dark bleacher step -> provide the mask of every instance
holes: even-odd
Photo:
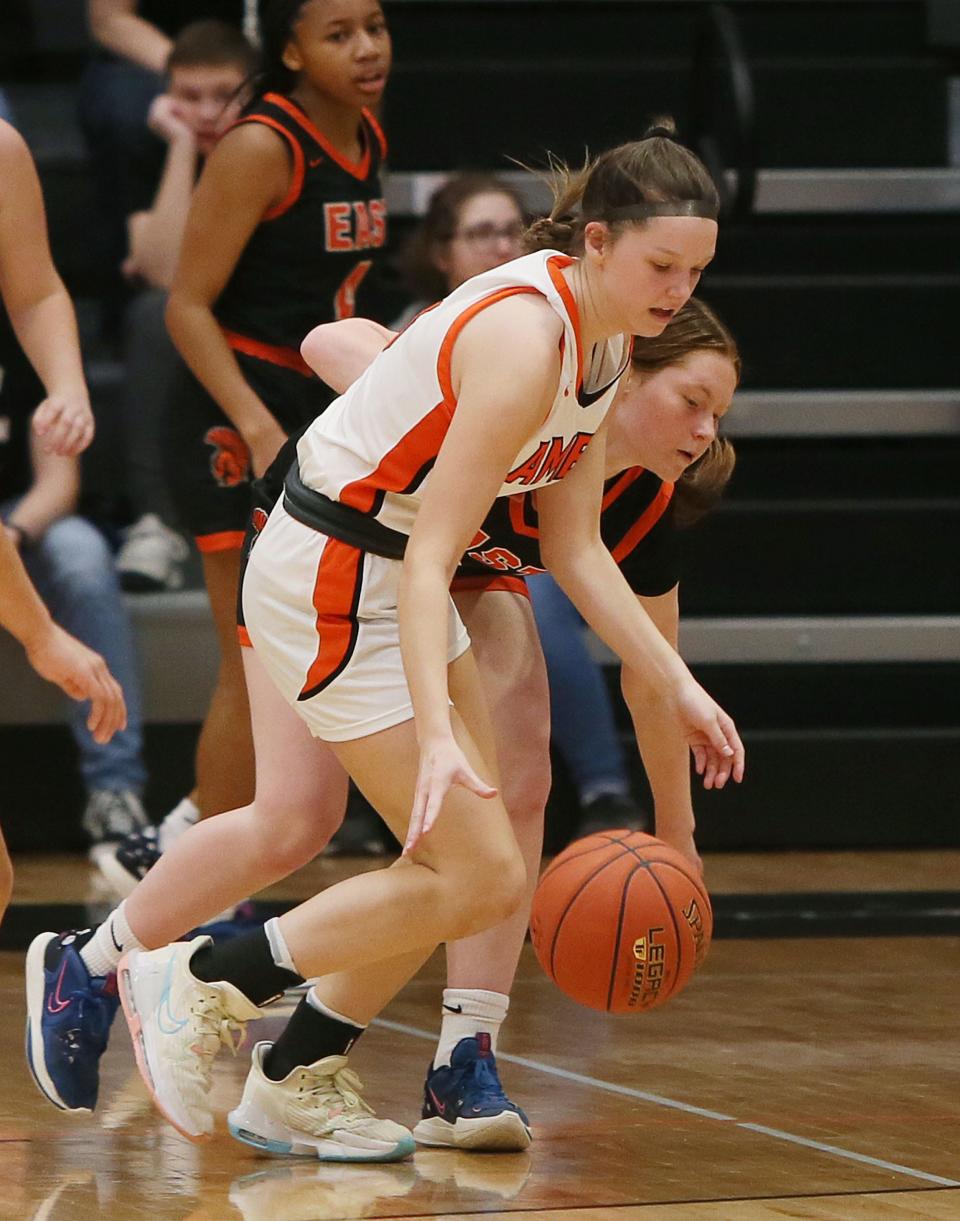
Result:
[[[960,498],[926,500],[764,501],[727,502],[686,535],[682,601],[685,613],[702,615],[955,614],[960,606],[960,574],[956,541],[960,534]]]
[[[475,166],[509,167],[509,158],[542,163],[547,150],[578,164],[585,153],[638,137],[652,116],[670,112],[684,124],[688,119],[690,64],[684,60],[638,59],[629,65],[578,55],[572,58],[511,62],[501,57],[476,62],[419,59],[396,63],[383,113],[391,144],[391,162],[395,169],[448,169]],[[944,164],[946,156],[946,115],[945,74],[938,60],[851,61],[817,64],[765,61],[754,66],[757,101],[756,161],[763,166],[920,166]],[[903,112],[916,116],[916,123],[902,124]]]
[[[826,498],[868,501],[880,498],[960,498],[960,429],[951,436],[911,436],[909,418],[904,421],[904,432],[909,435],[882,437],[861,436],[783,437],[735,436],[737,463],[725,496],[725,502],[760,499],[813,501]],[[731,426],[738,415],[736,398],[728,419]],[[763,394],[755,396],[762,406]]]
[[[877,388],[938,388],[957,384],[956,319],[960,314],[960,275],[949,273],[923,276],[863,274],[853,276],[709,276],[699,294],[714,306],[739,340],[744,359],[743,385],[748,387],[864,389]]]
[[[701,848],[754,849],[915,845],[943,846],[960,844],[955,768],[960,746],[960,717],[956,698],[960,664],[911,664],[776,665],[694,665],[695,676],[735,718],[749,752],[746,782],[710,794],[693,785]],[[637,759],[622,710],[627,759]],[[639,792],[646,790],[639,769],[634,775]]]

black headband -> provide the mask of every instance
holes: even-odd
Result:
[[[699,217],[716,220],[718,215],[717,205],[707,200],[682,200],[678,201],[646,202],[607,209],[603,219],[610,220],[648,219],[655,217]]]

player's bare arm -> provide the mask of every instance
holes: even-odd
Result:
[[[599,520],[604,471],[603,433],[602,429],[572,473],[553,487],[538,493],[542,559],[589,625],[630,668],[644,673],[650,686],[671,706],[706,785],[721,787],[731,775],[739,781],[743,772],[743,747],[732,720],[693,679],[683,661],[651,622],[600,537]]]
[[[395,337],[397,333],[369,319],[356,317],[316,326],[306,337],[301,345],[301,355],[319,377],[337,393],[343,393],[365,370],[380,351]]]
[[[171,337],[193,372],[235,426],[251,449],[256,473],[262,473],[284,441],[286,436],[264,403],[246,381],[211,309],[226,285],[248,241],[266,212],[284,198],[290,179],[290,162],[282,139],[260,123],[239,125],[222,139],[207,160],[191,206],[166,315]]]
[[[399,587],[401,649],[413,703],[421,754],[421,772],[407,847],[430,827],[451,784],[465,782],[483,795],[493,795],[488,786],[468,779],[474,776],[453,737],[450,720],[447,678],[446,647],[449,588],[457,563],[486,515],[519,449],[548,411],[558,384],[561,322],[543,298],[515,297],[490,307],[466,325],[454,348],[451,373],[457,403],[410,538]]]

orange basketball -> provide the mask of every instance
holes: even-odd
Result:
[[[706,890],[691,863],[676,850],[651,835],[626,829],[600,832],[575,841],[555,858],[538,883],[531,914],[531,937],[538,960],[548,976],[567,996],[590,1008],[613,1013],[638,1013],[662,1004],[684,988],[709,948],[712,932],[712,910]]]

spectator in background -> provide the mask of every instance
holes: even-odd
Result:
[[[162,417],[180,359],[167,334],[163,316],[194,187],[203,161],[223,132],[240,116],[244,83],[256,69],[256,50],[238,29],[221,21],[192,22],[177,35],[168,58],[166,88],[151,104],[147,124],[154,138],[128,168],[128,252],[123,268],[127,280],[141,288],[125,310],[123,428],[127,461],[127,492],[134,519],[116,560],[123,587],[135,591],[179,588],[183,581],[180,566],[189,554],[185,540],[174,528],[176,517],[164,473]]]
[[[91,853],[148,823],[139,796],[146,776],[141,757],[140,700],[131,629],[122,601],[110,551],[103,537],[89,522],[72,515],[79,489],[79,453],[93,437],[93,423],[82,367],[73,308],[50,257],[40,185],[28,149],[14,129],[0,121],[0,285],[5,313],[0,312],[0,364],[4,373],[0,396],[0,516],[6,536],[21,554],[23,565],[59,625],[103,655],[121,685],[128,707],[128,725],[106,742],[92,729],[83,707],[74,708],[70,725],[80,753],[82,773],[88,796],[82,823],[92,842]]]
[[[254,37],[257,24],[257,0],[86,0],[88,21],[95,48],[81,79],[78,101],[80,121],[88,147],[97,186],[102,223],[99,235],[105,267],[105,330],[112,336],[119,332],[124,296],[119,270],[126,253],[126,219],[133,210],[128,192],[127,165],[143,156],[150,140],[145,121],[152,101],[163,89],[163,75],[175,36],[190,22],[212,18],[226,22]]]
[[[589,654],[583,620],[549,574],[528,577],[528,587],[547,664],[550,688],[552,744],[566,765],[576,789],[580,814],[576,835],[617,826],[639,827],[644,820],[633,801],[610,696],[600,666]],[[417,299],[394,324],[401,328],[424,307],[446,295],[470,277],[520,256],[524,216],[522,203],[512,189],[492,175],[464,173],[450,178],[431,198],[426,215],[405,249],[401,265],[409,288]]]

